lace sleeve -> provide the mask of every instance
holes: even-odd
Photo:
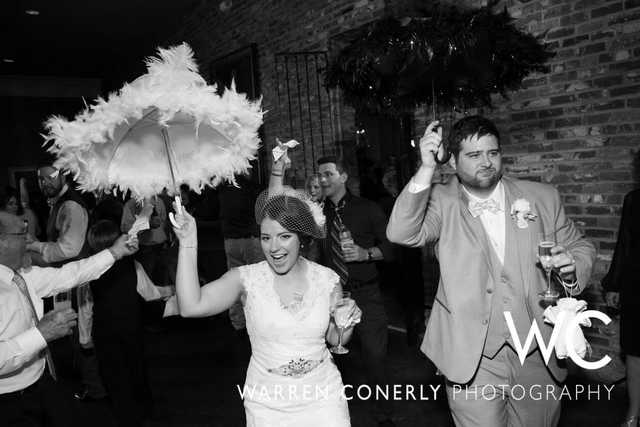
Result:
[[[326,286],[327,288],[329,293],[330,293],[334,292],[337,286],[340,282],[340,278],[339,275],[329,268],[326,268],[326,276],[325,274]]]

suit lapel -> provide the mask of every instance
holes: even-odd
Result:
[[[503,178],[505,190],[505,219],[506,223],[505,242],[505,253],[508,254],[515,250],[517,255],[511,258],[519,263],[515,271],[520,271],[522,282],[528,295],[530,285],[529,280],[532,276],[532,270],[535,266],[535,261],[533,256],[535,253],[535,248],[532,244],[532,233],[534,229],[531,225],[527,228],[522,229],[517,226],[510,214],[511,206],[515,200],[524,197],[520,190],[512,181],[507,178]]]
[[[496,261],[493,260],[492,253],[493,249],[490,247],[486,233],[482,224],[480,218],[474,218],[469,211],[468,207],[469,201],[467,196],[462,188],[462,184],[458,183],[459,203],[459,207],[461,212],[462,226],[466,228],[466,234],[470,236],[470,240],[480,246],[489,271],[495,279],[496,270],[499,266],[495,265]]]

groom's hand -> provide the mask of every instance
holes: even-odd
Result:
[[[441,159],[444,154],[444,148],[442,142],[442,127],[439,127],[439,121],[432,121],[427,127],[423,136],[420,140],[419,145],[420,150],[421,164],[413,178],[414,183],[423,186],[429,186],[437,166],[436,156]]]
[[[567,251],[565,247],[559,245],[551,248],[552,260],[552,265],[561,276],[563,280],[570,281],[574,281],[576,278],[576,265],[575,260],[571,253]]]

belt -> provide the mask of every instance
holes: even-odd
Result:
[[[44,381],[45,377],[49,375],[46,369],[45,370],[39,379],[35,382],[27,387],[23,389],[12,392],[0,394],[0,400],[17,398],[38,388],[41,384]]]
[[[318,360],[300,358],[298,359],[292,360],[286,364],[280,366],[276,368],[272,368],[268,369],[268,372],[276,374],[283,376],[287,376],[297,378],[301,377],[315,369],[318,366],[324,362],[325,358]]]

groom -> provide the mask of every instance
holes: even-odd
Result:
[[[522,344],[535,319],[547,344],[553,327],[543,323],[544,305],[537,294],[546,288],[545,274],[537,264],[537,246],[540,234],[555,236],[552,261],[558,279],[578,293],[587,286],[595,256],[594,246],[582,238],[572,221],[566,216],[557,191],[550,185],[502,177],[500,134],[492,122],[480,116],[468,116],[454,124],[449,139],[450,163],[457,174],[445,184],[431,184],[436,165],[434,155],[443,156],[441,128],[435,133],[438,122],[431,122],[420,142],[421,166],[397,199],[387,229],[389,241],[413,247],[435,241],[441,270],[441,278],[425,337],[421,349],[446,377],[447,395],[456,426],[527,426],[557,426],[560,414],[559,390],[558,384],[566,378],[566,371],[553,355],[546,366],[535,340],[523,364],[519,360],[503,312],[510,312]],[[511,394],[511,390],[521,391],[526,390],[525,397]],[[537,391],[541,391],[542,399],[530,398]]]

